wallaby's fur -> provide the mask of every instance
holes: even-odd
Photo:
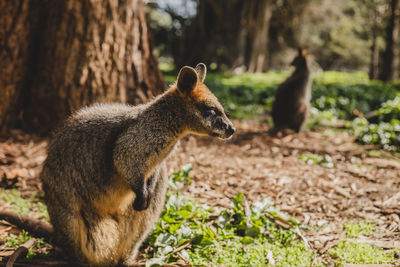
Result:
[[[291,65],[295,66],[295,70],[290,77],[286,80],[278,87],[272,109],[272,116],[274,124],[273,134],[277,134],[279,132],[284,132],[287,130],[292,130],[299,133],[302,129],[309,115],[311,95],[311,73],[307,57],[307,53],[304,49],[299,49],[298,54],[291,64]]]
[[[176,84],[160,96],[146,105],[132,106],[120,104],[98,104],[81,109],[69,118],[66,124],[55,136],[49,145],[47,158],[41,174],[41,178],[51,222],[54,227],[56,244],[60,245],[76,262],[85,262],[92,266],[114,266],[120,263],[128,265],[134,263],[139,247],[150,232],[158,219],[164,204],[168,177],[166,171],[165,160],[179,140],[187,133],[207,134],[225,139],[230,137],[235,130],[232,124],[225,114],[222,106],[204,83],[206,68],[201,62],[196,68],[184,67],[179,72]]]

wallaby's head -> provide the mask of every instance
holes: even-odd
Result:
[[[306,67],[307,65],[307,54],[308,56],[307,50],[299,48],[298,50],[298,54],[297,55],[292,62],[291,65],[297,67],[295,68],[302,67]]]
[[[184,106],[186,115],[188,131],[200,134],[206,134],[224,139],[230,138],[235,131],[235,129],[232,123],[227,117],[222,106],[216,97],[208,88],[204,83],[207,70],[205,65],[200,63],[194,68],[186,66],[181,69],[177,77],[176,92],[184,101]]]

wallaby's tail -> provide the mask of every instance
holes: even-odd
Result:
[[[54,230],[52,226],[39,220],[30,217],[25,215],[22,215],[8,211],[0,210],[0,220],[4,220],[18,227],[18,228],[26,230],[30,234],[35,237],[40,238],[44,238],[46,242],[52,241],[54,234]]]

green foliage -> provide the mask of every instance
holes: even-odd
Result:
[[[192,165],[191,164],[187,164],[183,166],[182,166],[181,170],[177,172],[174,172],[171,176],[171,181],[170,186],[173,188],[178,189],[183,188],[183,187],[185,183],[190,184],[192,183],[192,181],[189,174],[192,169]]]
[[[159,266],[165,264],[173,264],[184,258],[187,263],[196,266],[250,266],[310,266],[316,256],[313,250],[305,247],[304,243],[297,235],[295,229],[301,227],[296,220],[274,208],[270,200],[265,199],[250,206],[246,200],[243,194],[237,194],[233,200],[231,209],[225,209],[217,213],[207,206],[198,204],[176,192],[169,191],[165,208],[154,232],[147,240],[146,266]],[[344,240],[327,252],[337,265],[341,266],[346,263],[382,263],[394,261],[397,250],[386,251],[375,246],[348,240]],[[342,226],[346,233],[347,238],[369,237],[377,231],[377,226],[369,222],[348,222]],[[184,170],[174,173],[171,177],[172,181],[185,181],[189,175],[190,169],[187,165]],[[318,158],[319,165],[322,160],[314,155],[303,155],[304,159],[311,159]],[[327,263],[319,259],[314,262],[314,266],[323,266]]]
[[[387,121],[400,118],[400,93],[398,93],[395,98],[387,101],[383,103],[379,109],[378,108],[377,113],[380,117],[380,121]]]
[[[370,222],[348,222],[343,225],[344,228],[346,232],[347,237],[370,236],[373,235],[377,230],[377,226],[374,224]]]
[[[299,241],[293,228],[299,225],[295,220],[273,208],[269,200],[255,203],[251,208],[247,203],[243,194],[238,194],[233,201],[233,208],[214,213],[212,209],[204,205],[197,205],[177,192],[168,192],[165,208],[153,234],[148,238],[147,243],[153,250],[147,255],[150,259],[146,262],[147,266],[178,262],[179,257],[173,250],[190,242],[188,247],[179,251],[180,256],[184,258],[193,265],[206,265],[210,262],[214,264],[231,265],[244,265],[261,266],[273,261],[296,265],[300,263],[311,264],[313,257],[313,252],[305,248],[303,244]],[[175,173],[171,176],[172,181],[186,181],[191,168],[187,168]],[[276,220],[287,225],[288,229],[283,228],[277,224]]]
[[[354,117],[354,111],[357,110],[365,114],[377,109],[381,104],[383,102],[393,98],[400,89],[399,84],[389,83],[383,83],[376,81],[369,82],[356,84],[341,82],[343,83],[313,83],[312,100],[312,105],[320,110],[330,110],[338,117],[342,119],[349,119]]]
[[[22,230],[22,232],[18,234],[12,234],[4,239],[4,243],[6,247],[11,247],[16,248],[20,246],[32,238],[26,231]],[[38,249],[45,244],[44,240],[42,238],[38,238],[34,247],[31,248],[26,256],[28,259],[33,257],[33,256],[37,255],[37,249]]]
[[[354,264],[387,264],[394,260],[396,251],[392,250],[387,251],[370,244],[349,242],[350,241],[340,241],[338,245],[328,250],[328,253],[334,258],[336,258],[335,263],[341,267],[343,263]]]
[[[317,154],[302,154],[300,157],[300,159],[310,165],[314,165],[313,164],[317,165],[321,165],[325,167],[331,168],[335,166],[333,162],[332,163],[332,158],[328,155],[327,154],[322,156]]]
[[[356,119],[352,122],[353,130],[354,134],[357,136],[357,140],[361,143],[366,144],[377,144],[382,145],[384,149],[394,151],[398,151],[400,148],[400,93],[393,100],[389,100],[383,103],[377,111],[381,121],[377,123],[369,123],[366,119],[360,118]],[[390,120],[387,122],[384,120]]]
[[[400,252],[396,249],[384,250],[374,245],[360,242],[356,242],[357,238],[362,238],[369,237],[376,233],[378,229],[376,225],[370,222],[349,222],[342,225],[346,233],[347,240],[340,241],[339,244],[327,251],[335,259],[335,263],[341,267],[343,263],[354,264],[388,264],[396,258],[395,253]]]
[[[49,219],[46,206],[37,194],[32,195],[27,198],[23,198],[18,190],[14,189],[8,190],[0,189],[0,198],[3,202],[11,204],[11,210],[17,213],[23,214],[27,214],[33,212],[41,215],[43,219]]]

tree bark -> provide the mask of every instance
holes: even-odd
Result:
[[[39,1],[31,0],[32,9],[40,9],[40,19],[37,23],[41,31],[33,38],[28,38],[32,48],[30,52],[37,56],[30,60],[29,77],[25,79],[25,86],[30,91],[24,94],[21,108],[23,121],[22,127],[28,130],[42,133],[54,128],[69,114],[82,106],[95,102],[117,102],[139,104],[161,92],[166,86],[161,74],[157,67],[157,61],[153,55],[145,13],[145,6],[141,0],[93,0]]]
[[[214,62],[228,67],[232,66],[236,60],[238,53],[236,44],[240,28],[240,16],[242,11],[242,7],[246,4],[246,1],[236,0],[200,0],[198,3],[196,16],[185,23],[175,19],[173,19],[181,24],[180,29],[184,31],[180,35],[182,42],[179,49],[174,51],[173,55],[176,66],[179,67],[183,65],[195,65],[201,61],[207,62],[209,64]]]
[[[0,1],[0,95],[0,129],[11,121],[16,121],[19,116],[18,107],[18,100],[21,94],[23,94],[25,87],[24,83],[26,74],[29,70],[29,64],[32,54],[30,44],[25,41],[32,38],[32,24],[30,21],[30,5],[28,1],[22,0],[16,0],[14,1]]]
[[[257,13],[255,22],[255,26],[252,35],[253,38],[250,58],[248,66],[248,72],[265,72],[268,68],[268,51],[269,31],[269,27],[272,14],[272,0],[263,0],[261,1],[257,1],[255,12]]]
[[[397,53],[398,38],[399,30],[399,15],[400,9],[399,4],[399,0],[390,0],[390,16],[388,24],[386,30],[386,47],[383,55],[381,73],[380,71],[379,79],[385,81],[389,81],[394,79],[394,71],[396,67],[396,61],[395,57]]]

